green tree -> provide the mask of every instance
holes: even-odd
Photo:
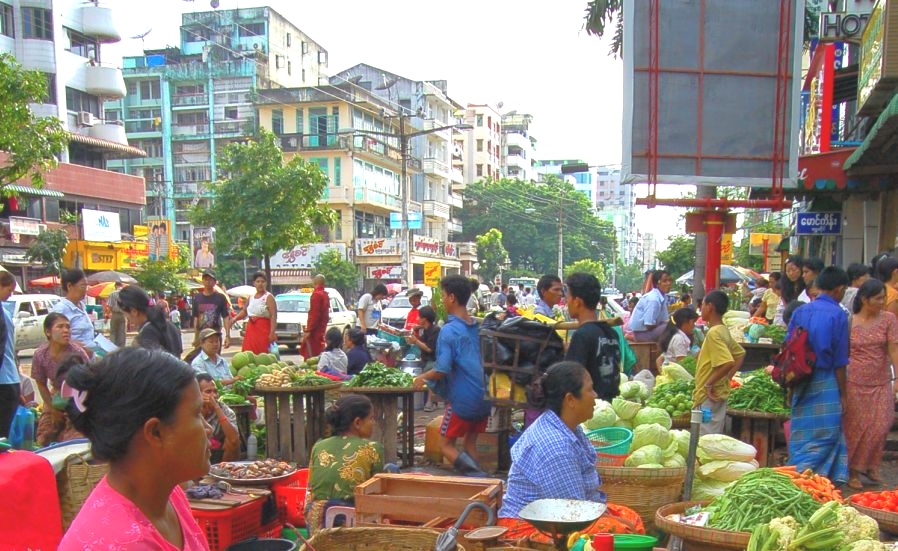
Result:
[[[476,236],[475,240],[477,247],[477,256],[479,266],[477,272],[491,286],[495,277],[508,262],[508,254],[502,242],[503,236],[502,232],[495,228],[491,228],[486,233]]]
[[[641,265],[635,262],[627,264],[623,263],[618,263],[615,276],[615,286],[624,293],[640,291],[644,282],[644,271]]]
[[[180,259],[172,259],[166,258],[161,260],[152,260],[146,259],[139,261],[137,270],[133,271],[131,275],[137,280],[139,285],[149,292],[157,293],[162,292],[174,292],[183,295],[187,290],[186,280],[183,274],[184,262]]]
[[[40,70],[24,70],[12,55],[4,53],[0,55],[0,150],[9,154],[6,163],[0,167],[0,186],[4,186],[27,176],[35,188],[44,184],[43,172],[56,166],[56,157],[66,149],[68,139],[61,121],[55,117],[37,117],[28,104],[43,103],[48,96],[48,87],[46,77]]]
[[[69,239],[65,229],[49,229],[41,232],[34,240],[25,253],[26,260],[44,265],[51,275],[58,276],[61,274],[63,259]]]
[[[464,227],[464,238],[471,241],[494,227],[502,233],[502,242],[508,253],[511,271],[524,270],[541,274],[557,272],[559,215],[563,215],[564,261],[570,263],[585,258],[598,260],[608,265],[615,250],[613,225],[598,218],[585,194],[577,192],[572,185],[557,178],[550,177],[547,182],[538,184],[514,179],[484,180],[470,184],[465,190],[465,204],[460,216]]]
[[[735,247],[734,254],[734,259],[739,266],[749,268],[758,272],[762,272],[764,267],[763,256],[750,254],[750,233],[773,233],[782,234],[786,232],[786,228],[780,223],[776,221],[767,221],[754,225],[750,228],[744,228],[744,235],[739,245]]]
[[[276,136],[263,128],[258,138],[244,143],[231,143],[225,149],[222,161],[222,171],[227,177],[209,185],[212,198],[208,205],[199,204],[191,211],[191,221],[197,225],[216,228],[216,239],[219,250],[229,250],[231,254],[262,257],[269,282],[271,280],[270,257],[279,250],[319,240],[318,232],[320,228],[332,226],[336,220],[335,212],[318,202],[327,187],[327,177],[316,164],[307,162],[298,156],[285,163]]]
[[[695,256],[695,237],[691,235],[686,236],[680,235],[672,237],[667,249],[656,254],[656,258],[671,275],[675,279],[694,268]]]
[[[340,250],[336,249],[330,249],[319,255],[313,266],[313,275],[318,274],[324,275],[327,285],[341,291],[345,297],[348,291],[354,290],[358,287],[359,275],[359,270],[355,264],[347,260]]]
[[[587,273],[595,276],[603,285],[603,286],[609,284],[605,279],[605,268],[602,263],[594,260],[586,259],[582,259],[567,265],[564,269],[564,274],[565,278],[574,273]]]

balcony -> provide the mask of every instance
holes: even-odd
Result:
[[[253,134],[254,128],[254,119],[235,119],[237,120],[214,121],[214,132],[216,137],[236,137],[249,135]]]
[[[378,191],[365,188],[354,188],[353,199],[355,204],[364,204],[379,207],[391,211],[397,211],[401,210],[401,201],[398,197]]]
[[[362,136],[355,136],[352,140],[351,145],[352,151],[356,153],[364,153],[371,154],[381,159],[389,161],[399,165],[402,161],[402,157],[398,151],[383,144],[373,139]],[[412,162],[416,159],[409,159],[408,168],[416,168]]]
[[[477,260],[477,247],[475,243],[468,242],[466,243],[457,243],[457,247],[459,252],[459,258],[462,260]]]
[[[464,185],[464,176],[461,168],[459,167],[453,166],[450,171],[450,181],[454,184]]]
[[[172,125],[171,130],[173,139],[204,138],[209,137],[209,126],[207,122],[206,124],[186,125]]]
[[[282,152],[316,151],[329,150],[345,150],[349,149],[349,138],[332,134],[319,135],[289,134],[279,134]]]
[[[91,65],[85,66],[85,89],[87,93],[101,97],[105,99],[120,99],[126,96],[126,88],[122,72],[119,68],[109,66]]]
[[[325,201],[331,204],[351,204],[354,196],[353,188],[339,187],[327,187],[322,196],[322,201]]]
[[[205,93],[199,94],[192,94],[176,95],[172,96],[171,101],[172,107],[186,107],[207,106],[209,103],[209,95]]]
[[[450,219],[447,223],[447,229],[449,233],[461,234],[463,231],[463,225],[459,220],[455,219]]]
[[[209,166],[211,156],[209,151],[199,151],[201,152],[181,153],[177,153],[173,154],[173,165],[200,165]]]
[[[516,147],[520,148],[524,150],[529,150],[532,146],[529,138],[519,133],[515,132],[507,132],[505,136],[506,142],[507,147]]]
[[[423,131],[431,131],[436,128],[440,128],[449,126],[449,123],[441,121],[429,119],[423,120]],[[447,141],[451,139],[450,133],[451,129],[448,128],[440,131],[430,132],[428,135],[439,137]]]
[[[463,197],[459,194],[453,193],[448,194],[448,203],[451,208],[459,209],[463,208]]]
[[[181,196],[194,196],[206,193],[207,191],[205,184],[201,183],[176,183],[173,190],[176,197]]]
[[[104,140],[124,145],[128,145],[128,142],[124,126],[121,124],[103,122],[95,125],[89,128],[88,133],[90,137]]]
[[[428,217],[444,220],[449,220],[450,216],[450,207],[448,203],[435,200],[424,200],[423,205],[424,215]]]
[[[92,5],[80,8],[81,21],[84,35],[95,38],[102,43],[114,43],[121,41],[121,36],[116,26],[112,10],[108,8]]]
[[[525,170],[529,170],[531,167],[531,162],[522,156],[509,154],[506,158],[506,166],[510,168],[515,167]]]
[[[450,177],[450,170],[448,165],[441,160],[434,158],[424,158],[422,164],[423,172],[426,174],[430,174],[449,179]]]

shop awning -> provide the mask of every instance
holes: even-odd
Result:
[[[53,197],[60,198],[65,197],[63,193],[58,191],[45,188],[38,188],[15,184],[9,184],[3,187],[3,189],[12,192],[25,195],[40,196]]]
[[[68,135],[69,141],[81,144],[87,148],[95,151],[99,153],[109,154],[111,152],[116,152],[115,158],[138,158],[147,157],[147,153],[139,148],[125,144],[121,144],[113,141],[91,137],[75,133],[69,132]]]
[[[898,173],[898,156],[894,155],[898,143],[898,95],[895,95],[878,118],[861,145],[844,163],[843,168],[849,175],[853,176]]]

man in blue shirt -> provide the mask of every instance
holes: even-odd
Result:
[[[11,424],[20,400],[20,379],[15,359],[14,342],[14,329],[12,317],[6,307],[2,309],[2,320],[0,320],[0,342],[3,346],[2,363],[0,363],[0,437],[8,437]],[[16,284],[14,277],[8,271],[2,270],[0,274],[0,302],[6,302],[14,291]]]
[[[558,276],[550,275],[543,275],[538,282],[536,290],[539,297],[535,309],[535,313],[543,315],[550,318],[554,318],[554,312],[553,307],[560,303],[563,293],[563,286],[561,280]]]
[[[673,281],[669,273],[663,270],[655,270],[651,275],[653,289],[642,296],[633,311],[629,320],[629,328],[633,333],[635,342],[658,342],[667,325],[668,320],[670,316],[668,306],[667,294],[671,288]]]
[[[465,476],[486,476],[476,459],[476,442],[479,434],[485,431],[490,412],[490,403],[484,400],[485,390],[484,374],[481,361],[478,325],[468,313],[466,306],[471,294],[470,281],[459,275],[451,275],[442,279],[440,283],[443,303],[449,315],[448,322],[440,332],[437,343],[436,368],[415,378],[414,387],[419,390],[429,383],[433,392],[446,398],[448,403],[440,430],[442,454]],[[456,438],[464,438],[464,451],[459,451],[455,445]]]
[[[815,286],[820,292],[815,300],[796,309],[789,323],[788,334],[798,327],[804,327],[808,333],[808,342],[817,356],[811,379],[795,388],[792,397],[791,435],[789,442],[789,464],[797,466],[800,473],[806,469],[827,477],[838,485],[848,481],[848,462],[846,441],[842,429],[842,415],[846,384],[846,368],[848,364],[850,321],[840,302],[850,282],[845,271],[838,267],[827,267],[820,272],[815,281]]]

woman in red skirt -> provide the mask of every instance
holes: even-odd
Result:
[[[253,283],[256,289],[255,295],[251,297],[244,307],[234,318],[235,322],[246,317],[248,319],[243,340],[242,350],[249,351],[259,354],[268,352],[271,343],[276,342],[277,308],[274,296],[267,291],[267,278],[265,272],[258,271],[253,274]]]

